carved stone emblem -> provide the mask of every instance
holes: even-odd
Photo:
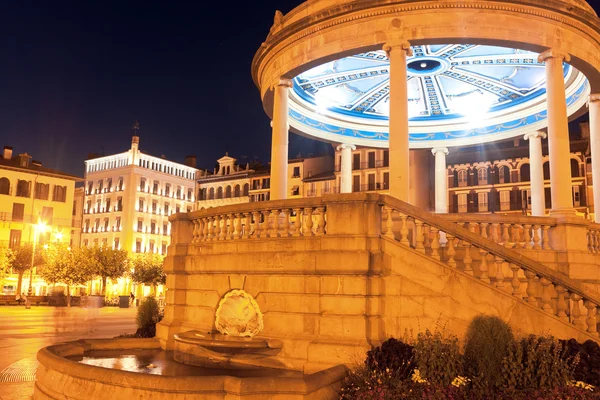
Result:
[[[242,336],[253,337],[263,330],[263,317],[258,305],[253,297],[243,290],[236,289],[229,292],[221,299],[216,314],[215,327],[221,334],[232,336]]]

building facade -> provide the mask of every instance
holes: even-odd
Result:
[[[165,254],[170,241],[170,226],[168,218],[173,213],[193,211],[195,206],[195,188],[198,171],[195,167],[195,157],[186,158],[188,164],[181,164],[145,154],[139,150],[139,136],[134,136],[129,150],[122,153],[85,160],[85,179],[81,242],[81,246],[110,246],[117,249],[125,249],[130,254],[147,252]]]
[[[73,231],[74,191],[76,182],[81,178],[45,167],[26,153],[13,156],[13,148],[5,146],[0,161],[0,244],[14,249],[24,244],[34,243],[41,246],[54,242],[71,243]],[[16,294],[18,275],[10,273],[4,280],[2,287],[2,294]],[[34,294],[45,294],[47,289],[45,282],[34,273],[31,286]],[[23,288],[29,288],[29,274],[25,274],[23,280]]]

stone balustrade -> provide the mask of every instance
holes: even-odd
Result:
[[[518,248],[550,248],[548,236],[555,224],[552,218],[468,215],[468,221],[462,216],[435,216],[413,206],[388,196],[381,196],[382,216],[382,236],[423,253],[453,269],[457,269],[524,301],[566,322],[570,323],[594,336],[598,336],[597,310],[600,303],[600,295],[588,290],[570,278],[535,261],[514,250]],[[590,251],[600,251],[600,225],[589,229]]]
[[[190,219],[193,224],[193,236],[192,243],[201,242],[210,242],[228,240],[242,240],[264,238],[319,236],[325,234],[327,230],[326,223],[327,218],[325,205],[319,198],[307,199],[302,199],[286,201],[277,201],[239,204],[215,208],[210,208],[197,211],[190,214]]]
[[[552,231],[556,224],[555,219],[548,217],[537,217],[514,215],[504,215],[470,214],[466,215],[456,214],[450,215],[439,215],[443,218],[467,229],[471,232],[479,235],[507,248],[524,249],[541,249],[548,250],[552,249],[551,240]],[[600,225],[598,228],[600,233]]]

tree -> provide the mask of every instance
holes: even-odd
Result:
[[[12,270],[18,273],[17,295],[21,295],[23,273],[31,268],[31,263],[33,248],[32,244],[28,243],[13,249],[14,257],[11,263]],[[41,246],[37,246],[36,249],[34,262],[34,266],[40,266],[44,264],[43,252]]]
[[[163,270],[164,255],[151,253],[144,254],[139,254],[132,259],[133,272],[131,273],[131,277],[134,282],[152,286],[155,294],[157,284],[165,284],[166,280],[166,276]]]
[[[0,244],[0,283],[4,278],[4,277],[8,272],[9,268],[10,269],[14,259],[14,255],[13,250],[8,247]]]
[[[58,243],[50,246],[45,255],[46,260],[44,268],[41,272],[41,276],[49,283],[64,283],[67,287],[67,307],[71,305],[70,287],[85,284],[92,276],[92,272],[89,268],[89,264],[87,261],[87,253],[81,249],[70,249],[65,243]]]
[[[102,279],[102,294],[105,295],[107,278],[116,279],[122,277],[128,271],[127,254],[125,250],[112,249],[111,247],[104,246],[102,247],[94,247],[86,250],[84,254],[87,259],[87,264],[95,276],[100,276]]]

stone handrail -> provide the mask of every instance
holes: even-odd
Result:
[[[326,234],[326,208],[321,198],[310,198],[308,199],[299,199],[238,204],[199,210],[189,214],[189,218],[194,225],[192,242],[209,242],[225,240],[237,240],[244,239],[311,236],[318,236]]]
[[[408,246],[437,260],[451,268],[459,270],[512,295],[585,331],[592,336],[598,336],[596,314],[600,301],[600,295],[585,288],[570,278],[543,265],[514,250],[498,244],[479,234],[470,231],[446,219],[436,216],[395,198],[385,195],[380,195],[380,204],[383,208],[382,213],[382,236]],[[490,277],[489,268],[490,263],[495,264],[495,274]],[[400,230],[396,229],[394,219],[400,219]],[[582,312],[581,304],[585,307],[586,312]],[[445,235],[445,244],[440,240]]]
[[[470,231],[490,240],[507,248],[528,249],[552,249],[550,238],[552,234],[552,230],[556,225],[556,219],[548,217],[537,217],[517,215],[481,214],[440,214],[439,216],[458,225],[463,226]]]

